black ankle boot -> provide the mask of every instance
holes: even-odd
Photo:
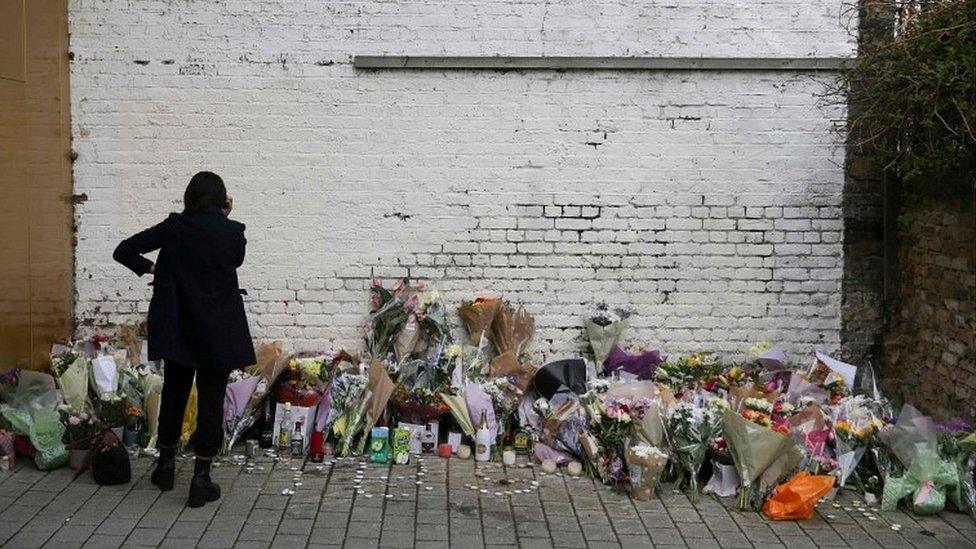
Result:
[[[168,491],[172,490],[174,486],[175,470],[175,449],[160,449],[160,454],[157,460],[155,468],[151,476],[151,482],[162,491]]]
[[[194,466],[194,474],[191,481],[187,506],[193,508],[202,506],[206,503],[215,501],[219,499],[221,495],[219,486],[211,481],[210,475],[210,471],[212,463],[212,459],[206,459],[196,458]]]

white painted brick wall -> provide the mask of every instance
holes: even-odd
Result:
[[[110,259],[117,241],[181,208],[182,189],[192,174],[204,168],[221,173],[236,198],[235,217],[248,224],[249,254],[241,275],[255,338],[287,338],[302,350],[355,344],[361,336],[369,277],[410,276],[435,280],[453,303],[485,289],[525,303],[538,322],[537,350],[549,359],[583,350],[580,316],[598,300],[635,305],[640,312],[627,339],[661,345],[671,353],[704,347],[740,352],[757,339],[777,339],[794,352],[838,348],[840,323],[842,153],[830,129],[843,111],[818,107],[819,82],[808,75],[773,72],[739,72],[355,71],[349,63],[352,54],[778,56],[850,56],[855,46],[844,27],[841,1],[477,1],[245,2],[74,0],[70,1],[72,115],[75,187],[90,198],[77,208],[77,316],[81,326],[137,319],[148,307],[149,288]]]

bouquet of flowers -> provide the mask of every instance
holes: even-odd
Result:
[[[458,310],[459,320],[467,332],[469,345],[478,346],[483,336],[491,338],[491,329],[497,315],[503,304],[501,298],[483,297],[478,297],[471,301],[463,301]]]
[[[331,407],[324,421],[317,428],[327,431],[331,431],[340,436],[344,429],[347,412],[361,401],[367,385],[367,379],[365,375],[351,372],[344,372],[336,374],[331,384],[329,391]]]
[[[131,405],[126,407],[124,411],[125,427],[131,430],[141,430],[144,417],[143,411],[139,406]]]
[[[821,476],[834,473],[838,467],[838,463],[833,457],[829,443],[834,437],[833,431],[820,407],[816,405],[810,405],[794,413],[789,419],[790,433],[804,453],[806,462],[806,467],[813,476]],[[786,403],[782,403],[788,406],[793,406]],[[776,404],[781,404],[778,400]]]
[[[839,486],[844,487],[851,476],[855,477],[861,491],[876,492],[880,486],[881,477],[877,470],[869,471],[871,464],[862,464],[863,456],[867,453],[874,443],[884,450],[883,445],[878,444],[877,434],[885,425],[883,421],[875,415],[875,411],[869,398],[863,395],[846,398],[832,408],[833,423]]]
[[[480,384],[482,389],[491,399],[494,417],[498,425],[497,437],[501,439],[505,434],[505,430],[516,410],[523,392],[509,378],[501,377],[486,380]]]
[[[120,395],[113,393],[103,393],[99,399],[99,416],[102,423],[109,427],[118,427],[122,426],[125,419],[125,413],[126,405],[125,401]]]
[[[326,370],[326,365],[331,363],[333,356],[318,356],[317,357],[293,358],[288,362],[288,367],[282,374],[276,389],[276,400],[282,403],[291,402],[293,406],[309,407],[317,405],[321,399],[326,386],[323,380],[323,374]]]
[[[940,457],[938,435],[934,422],[910,405],[905,405],[895,425],[883,434],[891,451],[907,469],[901,477],[890,476],[885,479],[882,500],[882,511],[890,511],[895,509],[899,501],[907,496],[912,496],[912,509],[915,513],[924,515],[938,513],[944,508],[947,491],[952,489],[959,481],[958,470],[955,464]]]
[[[682,357],[673,362],[666,362],[659,365],[654,373],[656,380],[668,386],[677,394],[685,390],[693,389],[700,384],[703,379],[707,380],[717,376],[722,370],[721,363],[712,351],[700,351],[693,354]]]
[[[534,335],[535,325],[534,319],[521,306],[513,312],[506,303],[499,307],[491,326],[490,339],[499,355],[510,353],[517,359],[521,358],[527,353],[528,345]]]
[[[394,351],[394,347],[401,332],[412,317],[411,312],[419,300],[416,288],[410,285],[407,279],[399,279],[391,289],[384,288],[380,279],[373,279],[370,290],[370,313],[368,327],[366,335],[366,349],[368,354],[375,359],[381,359]]]
[[[663,360],[660,350],[642,346],[633,346],[624,352],[618,345],[614,345],[603,363],[605,375],[610,375],[617,373],[624,372],[644,381],[654,379],[654,370]]]
[[[808,372],[809,381],[821,387],[829,393],[831,404],[837,404],[846,396],[851,395],[851,386],[854,381],[857,370],[855,366],[839,361],[821,353],[817,353],[817,359]]]
[[[98,424],[94,416],[86,412],[79,412],[69,411],[64,418],[66,429],[65,443],[76,449],[86,449],[90,447],[92,440],[98,432]]]
[[[954,464],[958,470],[959,483],[948,490],[948,500],[956,509],[970,514],[976,520],[976,484],[974,480],[974,470],[976,470],[976,432],[970,424],[960,418],[937,423],[939,453],[942,458]]]
[[[508,380],[517,387],[520,392],[524,392],[529,390],[533,383],[537,368],[529,362],[522,362],[517,359],[515,352],[510,350],[494,358],[491,362],[489,368],[489,376],[495,378],[503,378]]]
[[[426,358],[407,361],[401,364],[390,364],[388,370],[392,370],[397,384],[390,401],[393,410],[401,420],[416,424],[425,424],[448,411],[447,406],[440,397],[440,393],[445,391],[451,380],[450,366],[456,365],[456,360],[460,353],[460,347],[442,342],[428,352]]]
[[[652,406],[648,399],[640,397],[631,399],[626,397],[612,396],[603,401],[598,401],[595,408],[598,412],[598,416],[591,419],[590,431],[595,438],[601,453],[595,458],[594,467],[600,477],[604,482],[616,487],[628,486],[630,482],[629,474],[626,466],[625,451],[634,435],[635,422],[639,423]]]
[[[65,401],[72,409],[80,412],[88,408],[89,371],[88,361],[82,354],[67,346],[55,345],[51,357],[51,368]]]
[[[539,443],[534,445],[535,455],[541,459],[549,458],[558,461],[567,461],[573,457],[579,458],[591,474],[595,473],[594,464],[599,458],[598,442],[588,430],[587,413],[580,406],[580,402],[570,398],[552,405],[546,398],[539,398],[533,404],[532,411],[539,416]]]
[[[245,369],[233,383],[229,383],[225,397],[224,418],[225,439],[224,450],[232,448],[246,430],[253,426],[257,420],[261,405],[271,387],[275,386],[282,373],[291,362],[291,357],[283,352],[283,342],[277,341],[259,345],[255,351],[256,364]],[[151,440],[150,447],[154,438],[154,414],[148,413]],[[151,401],[155,408],[158,419],[158,396],[147,397],[147,412]]]
[[[735,388],[746,386],[750,384],[757,386],[762,384],[762,370],[748,366],[743,366],[738,364],[734,364],[725,368],[715,375],[703,381],[702,388],[709,392],[729,391]]]
[[[417,387],[409,389],[402,385],[398,385],[391,398],[391,407],[399,421],[415,424],[424,425],[450,410],[449,405],[443,400],[442,393],[423,387]]]
[[[397,360],[401,361],[426,351],[430,343],[445,344],[451,340],[450,327],[447,320],[447,310],[441,293],[437,290],[429,287],[424,282],[417,282],[411,285],[404,280],[405,288],[400,299],[405,299],[403,307],[407,314],[407,318],[394,343],[394,349]]]
[[[337,448],[337,454],[342,457],[349,456],[352,452],[354,440],[357,435],[362,432],[365,419],[367,403],[372,399],[372,393],[367,386],[359,400],[350,406],[335,424],[334,429],[339,429],[340,433],[339,444]]]
[[[395,385],[390,378],[387,371],[379,361],[374,360],[370,365],[368,373],[367,397],[363,401],[364,417],[364,423],[362,427],[363,435],[360,439],[357,453],[362,454],[373,427],[385,412],[391,396],[395,389]],[[354,429],[349,429],[345,434],[344,441],[350,437],[350,433]]]
[[[792,406],[788,404],[780,402],[772,402],[762,398],[751,397],[742,400],[740,413],[743,418],[784,435],[790,435],[789,423],[783,420],[783,415],[777,413],[777,405],[779,405],[779,409],[783,411],[783,406]]]
[[[630,492],[632,497],[639,501],[647,501],[651,499],[664,469],[668,462],[668,455],[663,451],[655,446],[643,444],[628,447],[625,456],[629,474]]]
[[[476,435],[473,421],[470,414],[463,392],[454,387],[449,387],[443,392],[439,393],[441,400],[451,413],[461,429],[467,436],[472,437]]]
[[[236,442],[244,430],[240,428],[245,422],[249,428],[254,422],[253,418],[248,422],[247,406],[261,379],[260,375],[249,375],[240,370],[241,373],[232,377],[225,390],[223,425],[225,434],[223,452],[226,453]]]
[[[138,366],[143,363],[144,352],[146,348],[146,341],[148,334],[146,322],[138,323],[133,322],[119,326],[117,338],[118,344],[126,350],[126,363],[130,366]]]
[[[626,321],[636,313],[631,307],[619,307],[612,309],[605,303],[600,303],[584,320],[586,332],[597,364],[604,364],[626,325]]]
[[[363,433],[359,440],[357,452],[363,453],[372,428],[386,409],[395,387],[386,370],[380,361],[375,360],[369,365],[367,376],[344,374],[338,375],[332,387],[333,402],[330,414],[336,414],[334,422],[330,421],[332,430],[339,436],[338,455],[347,457],[353,450],[353,444],[359,434]]]
[[[687,475],[692,490],[690,500],[696,504],[700,498],[700,490],[698,484],[698,476],[707,454],[709,446],[715,435],[720,429],[720,417],[711,409],[683,401],[672,408],[668,420],[668,430],[672,453]]]
[[[764,499],[762,493],[767,487],[771,489],[784,475],[798,465],[802,458],[793,441],[788,435],[775,429],[771,420],[772,404],[768,403],[750,402],[753,407],[746,407],[740,415],[729,409],[724,413],[722,427],[730,452],[742,485],[739,495],[738,508],[743,509],[751,508],[756,501]]]

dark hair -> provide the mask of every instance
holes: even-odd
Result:
[[[215,206],[223,209],[227,200],[227,193],[223,180],[217,175],[208,171],[202,171],[193,176],[185,191],[184,198],[184,214],[192,214],[207,206]]]

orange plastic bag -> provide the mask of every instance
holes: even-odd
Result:
[[[813,517],[815,504],[822,497],[833,488],[836,477],[823,475],[810,475],[807,471],[802,471],[786,482],[778,486],[771,497],[764,504],[763,511],[766,516],[774,520],[805,520]]]

